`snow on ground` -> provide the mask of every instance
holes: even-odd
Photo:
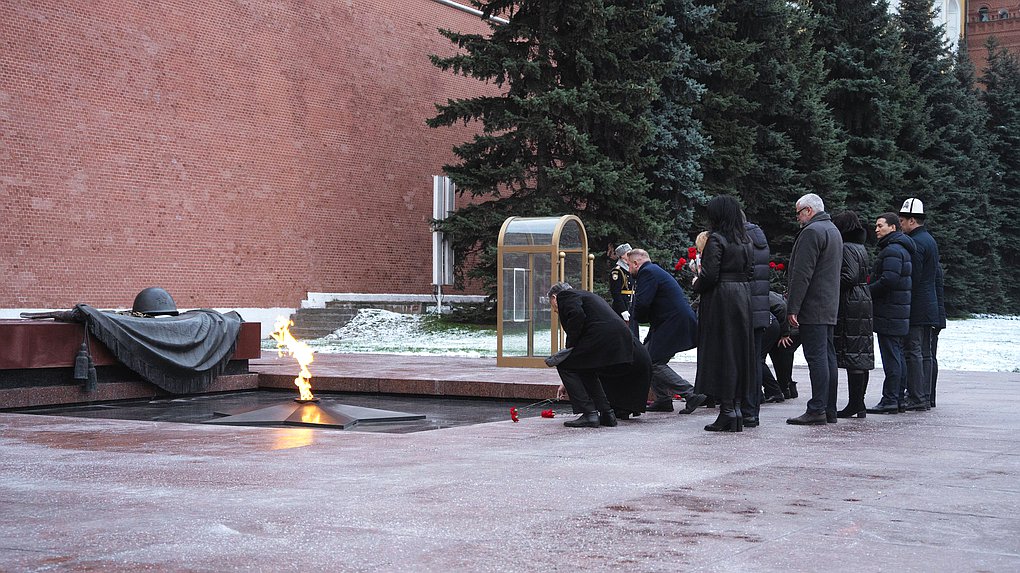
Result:
[[[433,329],[421,315],[408,315],[374,309],[362,311],[346,326],[323,338],[306,341],[318,353],[383,353],[413,355],[444,355],[466,357],[496,357],[496,329],[449,328]],[[939,337],[938,359],[940,369],[952,370],[1020,372],[1020,316],[985,315],[969,319],[951,321]],[[691,350],[677,355],[674,361],[685,362],[696,362],[696,350]],[[802,354],[798,351],[795,364],[806,365]],[[880,362],[876,346],[876,368],[880,368]],[[642,327],[642,337],[647,332]]]

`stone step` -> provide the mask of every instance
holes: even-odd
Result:
[[[294,325],[290,330],[293,336],[298,339],[320,338],[327,335],[344,326],[357,315],[358,310],[350,308],[317,308],[315,309],[299,309],[290,317]]]

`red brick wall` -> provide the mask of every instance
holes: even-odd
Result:
[[[1016,0],[988,0],[977,2],[967,2],[967,15],[966,34],[968,50],[971,60],[975,66],[979,75],[986,66],[988,53],[985,44],[990,36],[996,36],[999,44],[1011,52],[1020,56],[1020,3]],[[981,21],[979,10],[983,7],[987,7],[988,21]],[[1007,9],[1008,18],[1000,18],[999,13],[1000,9]]]
[[[436,103],[493,89],[433,68],[427,55],[452,53],[453,46],[436,32],[439,27],[481,32],[488,30],[478,18],[427,0],[254,0],[72,1],[4,0],[0,10],[0,308],[67,307],[80,301],[103,307],[128,306],[139,289],[156,284],[169,289],[181,307],[295,307],[307,292],[430,293],[432,176],[453,159],[451,146],[470,137],[475,127],[433,130],[423,125]]]

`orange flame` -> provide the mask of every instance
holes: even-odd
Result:
[[[286,317],[278,317],[274,325],[274,331],[270,336],[277,341],[278,356],[282,356],[286,354],[294,357],[298,362],[301,368],[298,376],[294,381],[300,392],[300,400],[315,400],[310,388],[311,374],[307,366],[313,362],[313,351],[306,343],[296,340],[288,330],[294,323]]]

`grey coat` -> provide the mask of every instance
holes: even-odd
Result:
[[[789,315],[797,315],[798,323],[836,325],[840,295],[840,274],[843,257],[843,243],[840,233],[832,223],[830,215],[825,211],[815,215],[802,229],[795,242],[791,256],[788,273],[789,289],[787,311]]]

